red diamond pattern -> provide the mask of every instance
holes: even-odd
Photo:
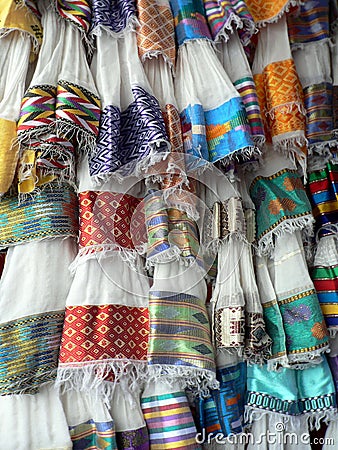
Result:
[[[95,306],[90,305],[86,306],[70,306],[66,308],[66,311],[63,334],[59,359],[61,363],[80,362],[109,359],[115,359],[146,360],[148,344],[149,324],[148,308],[129,307],[122,305],[105,305]]]

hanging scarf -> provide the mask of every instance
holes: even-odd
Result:
[[[325,323],[314,287],[306,264],[299,231],[289,234],[284,234],[276,239],[274,256],[268,260],[258,259],[257,264],[257,275],[267,331],[273,342],[272,349],[272,354],[268,363],[268,367],[276,371],[280,365],[300,368],[304,366],[319,363],[322,359],[322,353],[328,350],[328,335]]]
[[[256,236],[259,252],[263,254],[270,254],[273,250],[275,237],[281,236],[283,233],[303,229],[306,236],[311,234],[313,220],[310,203],[306,195],[302,181],[291,162],[280,155],[274,154],[271,150],[266,153],[264,160],[264,166],[257,170],[255,174],[248,173],[247,177],[250,195],[256,207]]]
[[[255,26],[254,21],[244,1],[240,0],[224,0],[220,2],[209,0],[204,0],[205,11],[213,39],[217,42],[223,39],[227,41],[230,37],[232,33],[236,33],[236,29],[240,29],[240,34],[243,45],[247,45],[255,31]]]
[[[178,449],[183,448],[191,450],[197,450],[201,448],[196,442],[196,429],[185,392],[180,389],[177,385],[169,385],[161,381],[156,383],[151,383],[146,386],[141,399],[142,410],[144,415],[149,432],[150,444],[150,448],[155,450],[166,449]]]
[[[263,127],[261,114],[255,85],[252,74],[251,69],[242,45],[239,39],[237,32],[234,32],[226,43],[222,43],[220,47],[221,52],[217,54],[226,72],[229,76],[232,82],[241,96],[245,107],[247,116],[250,126],[252,139],[259,148],[262,148],[265,141],[264,131]],[[232,63],[236,59],[236,64]]]
[[[262,114],[266,116],[265,123],[267,141],[272,142],[274,149],[283,153],[292,159],[298,161],[305,173],[306,169],[306,158],[307,154],[305,134],[305,113],[303,92],[291,53],[287,31],[286,19],[282,18],[278,23],[269,25],[260,31],[258,38],[258,43],[253,64],[253,73]]]
[[[158,101],[153,95],[137,52],[137,45],[135,33],[127,31],[119,38],[111,36],[104,31],[97,39],[97,50],[94,56],[91,67],[102,101],[102,115],[100,125],[100,130],[95,151],[91,153],[89,160],[90,174],[97,185],[110,178],[120,179],[131,175],[142,176],[150,167],[164,158],[168,151],[168,145],[165,127]],[[114,64],[114,71],[109,68],[109,64]],[[112,72],[113,76],[107,77],[108,73]],[[118,63],[119,70],[115,69]]]
[[[206,443],[212,443],[212,439],[217,437],[217,443],[229,436],[233,438],[243,432],[244,428],[243,415],[244,417],[244,407],[246,380],[246,364],[235,354],[218,352],[216,376],[220,384],[219,389],[210,391],[210,396],[206,398],[197,398],[196,403],[198,429],[199,433],[198,437]]]
[[[5,272],[1,280],[0,291],[3,308],[0,327],[1,355],[0,361],[1,369],[1,395],[28,393],[36,393],[42,384],[55,379],[60,342],[64,316],[64,307],[71,281],[67,266],[74,257],[74,239],[55,238],[37,242],[22,243],[10,248],[7,253]],[[35,271],[38,266],[43,277],[37,277]],[[16,282],[20,272],[20,283]],[[61,266],[60,260],[65,261]]]
[[[73,27],[73,21],[59,20],[55,11],[42,3],[38,5],[42,15],[41,20],[46,33],[33,77],[22,101],[17,131],[22,155],[19,174],[19,193],[25,194],[35,191],[35,187],[56,179],[75,185],[75,150],[86,154],[94,146],[98,132],[100,109],[100,101],[96,94],[96,88],[89,70],[81,37],[81,33],[77,27]],[[49,58],[52,52],[53,58]]]
[[[19,156],[19,149],[17,143],[16,123],[20,113],[20,106],[25,87],[25,81],[30,62],[34,61],[42,41],[42,28],[40,22],[21,1],[17,2],[1,0],[0,5],[0,67],[2,78],[0,85],[0,130],[1,134],[0,155],[0,195],[7,192],[13,181]]]

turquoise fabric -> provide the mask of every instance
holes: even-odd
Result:
[[[277,372],[268,371],[267,366],[252,365],[247,367],[247,398],[246,405],[253,408],[263,410],[285,414],[296,415],[331,410],[336,407],[336,396],[334,384],[329,366],[325,357],[322,363],[312,366],[304,370],[297,370],[284,368]]]

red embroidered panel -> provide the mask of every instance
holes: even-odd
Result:
[[[107,305],[93,306],[70,306],[66,308],[66,312],[59,359],[61,363],[85,362],[102,360],[107,359],[119,359],[146,360],[148,344],[149,324],[148,308],[130,307],[122,305]]]

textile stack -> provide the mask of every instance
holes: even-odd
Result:
[[[0,0],[0,411],[4,412],[0,425],[0,450],[68,450],[107,449],[114,450],[209,449],[310,450],[317,443],[325,450],[338,447],[338,240],[338,4],[331,0]],[[324,438],[314,438],[320,429]]]

